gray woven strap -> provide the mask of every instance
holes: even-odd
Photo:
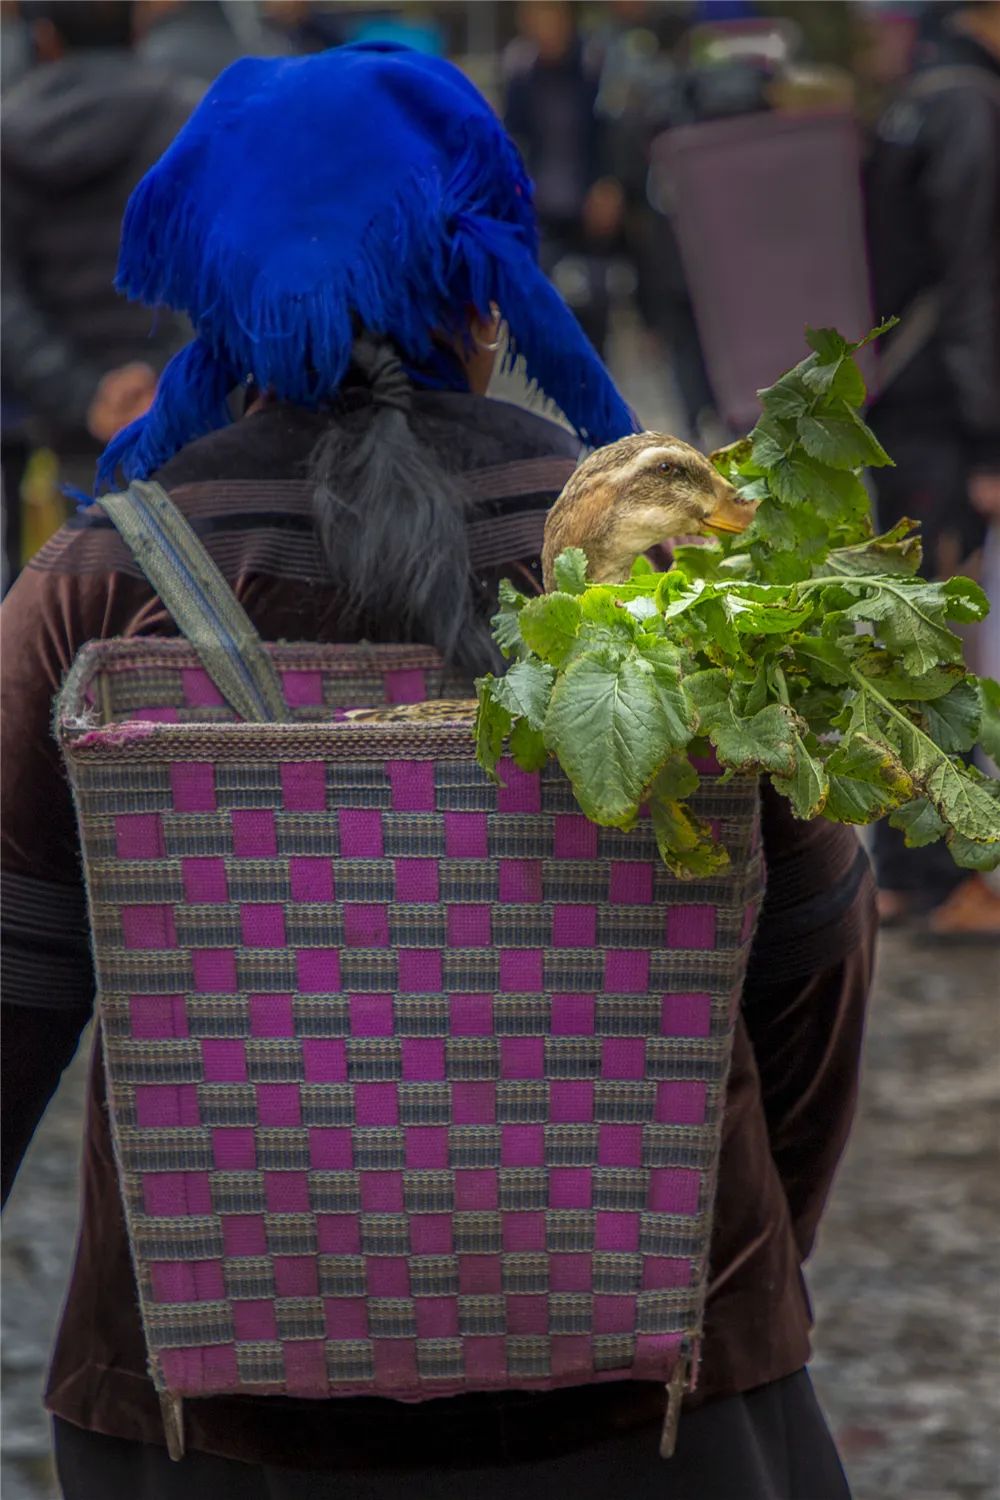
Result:
[[[125,492],[103,495],[99,501],[176,623],[180,631],[197,652],[209,676],[232,709],[245,721],[281,721],[288,715],[279,678],[255,628],[227,582],[181,513],[158,484],[134,481]]]

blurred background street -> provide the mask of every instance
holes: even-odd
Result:
[[[854,1500],[995,1500],[1000,1494],[1000,1451],[995,1408],[1000,1376],[995,1248],[1000,1186],[996,1165],[1000,1088],[996,1059],[1000,1033],[994,964],[976,949],[929,949],[891,933],[883,939],[877,986],[872,1001],[860,1116],[808,1276],[818,1322],[813,1373],[853,1485]],[[3,1246],[3,1500],[56,1500],[48,1455],[48,1427],[39,1402],[45,1364],[73,1251],[76,1167],[83,1107],[84,1051],[80,1053],[31,1148],[6,1216]]]
[[[403,42],[456,60],[502,115],[536,182],[543,263],[646,427],[679,434],[707,450],[745,432],[757,416],[756,390],[804,355],[803,324],[835,324],[855,338],[882,315],[901,313],[906,329],[866,371],[873,400],[865,416],[897,463],[880,471],[874,515],[886,527],[905,514],[922,521],[926,576],[973,575],[994,601],[991,621],[966,640],[971,669],[1000,678],[1000,328],[985,286],[995,273],[1000,133],[1000,7],[992,0],[677,0],[349,3],[254,0],[136,0],[123,35],[107,48],[69,35],[88,7],[1,2],[4,112],[3,503],[2,592],[91,489],[95,457],[111,436],[149,407],[160,371],[190,330],[123,305],[111,289],[120,218],[128,193],[218,72],[241,54],[296,55],[360,39]],[[911,851],[883,824],[873,839],[884,919],[910,924],[884,933],[870,1020],[859,1117],[808,1275],[818,1323],[812,1372],[858,1500],[1000,1500],[1000,1292],[996,1270],[1000,1121],[998,948],[921,940],[1000,937],[1000,883],[956,868],[940,844]],[[3,1221],[2,1500],[58,1500],[40,1391],[73,1254],[86,1039],[32,1143]],[[496,380],[496,394],[530,401],[515,373]]]

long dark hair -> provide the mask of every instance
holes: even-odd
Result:
[[[352,365],[370,391],[371,405],[363,425],[334,421],[312,451],[309,466],[315,520],[345,627],[379,640],[411,641],[435,646],[448,663],[472,675],[492,667],[497,660],[487,624],[488,602],[483,600],[471,569],[467,533],[471,503],[432,451],[415,435],[410,424],[413,388],[391,343],[363,334],[354,342]]]

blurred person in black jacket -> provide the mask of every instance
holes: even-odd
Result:
[[[897,465],[879,472],[877,500],[880,526],[887,527],[906,515],[922,522],[927,576],[946,577],[963,567],[983,545],[988,507],[982,499],[1000,490],[1000,2],[981,0],[978,4],[934,8],[935,36],[925,44],[923,57],[879,122],[869,173],[869,226],[876,304],[881,312],[900,314],[903,322],[886,340],[881,392],[868,418]],[[1000,900],[979,876],[962,876],[941,844],[906,852],[900,835],[880,824],[875,846],[885,921],[929,910],[928,927],[940,935],[979,933],[1000,936]]]
[[[606,124],[596,112],[601,56],[579,36],[573,9],[565,0],[531,0],[517,7],[518,36],[506,51],[504,123],[521,150],[535,186],[535,203],[541,234],[541,263],[572,307],[592,343],[602,353],[607,339],[609,306],[606,285],[606,257],[620,239],[624,202],[621,185],[608,171]]]
[[[45,0],[20,7],[31,32],[37,64],[8,92],[2,107],[2,361],[5,546],[8,580],[18,565],[18,494],[29,448],[41,444],[57,452],[64,481],[90,490],[96,456],[112,434],[149,406],[159,369],[185,336],[173,316],[151,325],[149,311],[119,298],[113,287],[121,219],[128,196],[142,174],[162,152],[197,101],[197,93],[138,62],[131,51],[134,6],[124,0]]]

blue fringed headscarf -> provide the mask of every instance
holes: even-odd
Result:
[[[296,60],[242,59],[221,75],[166,153],[135,189],[125,216],[117,284],[130,298],[186,312],[198,334],[166,367],[151,411],[112,440],[98,465],[99,489],[112,485],[119,466],[127,479],[145,477],[191,440],[225,424],[230,391],[247,381],[291,403],[314,407],[338,389],[359,327],[394,340],[406,360],[417,366],[431,357],[433,335],[465,336],[470,308],[487,317],[491,301],[500,306],[510,334],[509,359],[523,355],[528,376],[560,407],[585,442],[602,445],[635,429],[635,421],[569,309],[539,270],[532,189],[516,149],[485,100],[453,65],[405,48],[385,44],[349,46]]]

